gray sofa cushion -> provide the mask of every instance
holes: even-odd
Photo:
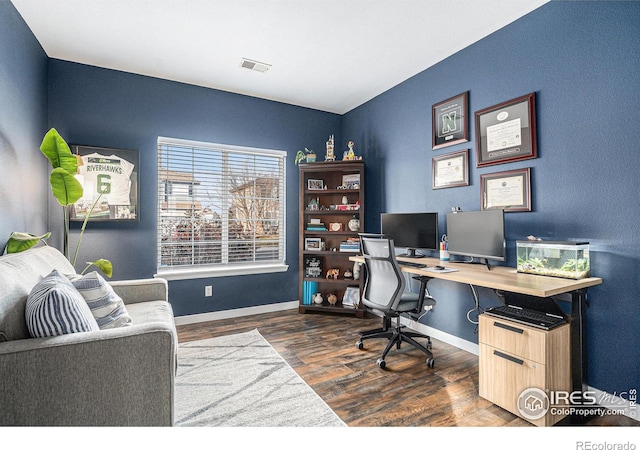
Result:
[[[97,322],[100,329],[116,328],[122,326],[130,326],[132,322],[122,299],[115,293],[113,289],[98,272],[94,271],[83,276],[77,275],[72,278],[72,284],[79,292],[85,300]]]
[[[54,269],[58,269],[62,274],[71,274],[76,272],[64,255],[54,248],[46,247],[33,248],[24,252],[0,256],[0,312],[0,341],[5,340],[25,339],[30,338],[25,319],[25,306],[27,298],[34,285]]]

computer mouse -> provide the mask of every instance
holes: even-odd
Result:
[[[433,269],[436,270],[443,270],[446,268],[442,266],[437,265],[439,266],[434,266]]]

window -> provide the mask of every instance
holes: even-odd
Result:
[[[173,139],[160,137],[158,141],[158,276],[171,279],[189,278],[283,271],[287,269],[284,259],[285,251],[285,151],[239,147]]]

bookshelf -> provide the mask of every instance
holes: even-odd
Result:
[[[354,263],[350,261],[349,257],[360,254],[359,249],[358,232],[364,231],[364,161],[342,161],[340,162],[321,162],[300,164],[299,209],[299,313],[316,312],[350,314],[360,318],[364,317],[364,309],[358,304],[351,306],[343,304],[345,293],[352,299],[354,292],[359,299],[361,279],[354,279]],[[314,298],[318,292],[322,298],[322,303],[315,303]],[[336,270],[328,274],[329,269]]]

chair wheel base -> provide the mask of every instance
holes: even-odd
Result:
[[[380,358],[376,361],[377,366],[381,369],[385,369],[386,367],[386,363],[384,359]]]
[[[428,358],[426,361],[426,363],[427,367],[432,368],[434,367],[434,359],[432,358]]]
[[[364,347],[364,345],[362,341],[360,340],[358,341],[357,341],[355,345],[357,349],[362,350]]]

